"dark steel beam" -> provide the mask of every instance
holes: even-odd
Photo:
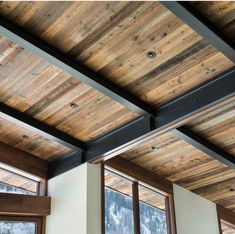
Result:
[[[181,139],[185,141],[196,148],[210,156],[215,159],[219,161],[229,167],[233,169],[235,169],[235,157],[227,153],[210,142],[200,136],[192,131],[185,127],[180,127],[175,129],[174,130],[173,128],[172,133]]]
[[[80,150],[79,152],[74,151],[64,156],[49,162],[49,172],[48,177],[49,179],[61,174],[76,167],[82,165],[80,164],[84,163],[83,158],[83,154]]]
[[[76,78],[114,100],[118,102],[122,105],[133,111],[138,113],[143,116],[147,116],[152,115],[152,107],[125,91],[121,89],[116,85],[112,83],[103,77],[99,76],[94,72],[70,58],[56,49],[37,38],[32,36],[4,18],[0,16],[0,35],[7,37],[10,40],[21,46],[27,50],[40,57],[68,73],[72,76]]]
[[[92,142],[87,145],[86,161],[98,160],[101,156],[107,158],[115,156],[123,150],[153,134],[168,127],[178,123],[178,122],[191,116],[205,109],[231,97],[235,95],[235,71],[234,69],[212,79],[212,80],[206,83],[163,106],[156,110],[156,118],[145,118],[143,117],[121,127]]]
[[[160,1],[163,6],[164,6],[184,22],[188,25],[196,32],[200,35],[207,41],[226,56],[232,61],[235,62],[235,50],[234,46],[221,32],[221,31],[216,28],[216,25],[214,25],[207,19],[202,15],[195,9],[189,5],[190,4],[186,2],[168,1]]]
[[[67,157],[59,159],[59,167],[54,163],[54,170],[58,170],[50,176],[58,175],[79,165],[85,162],[90,162],[104,158],[105,160],[118,155],[154,134],[169,127],[177,125],[180,121],[188,118],[204,110],[209,107],[217,104],[235,95],[235,68],[214,78],[210,81],[187,93],[165,105],[157,109],[156,112],[157,117],[154,118],[150,117],[141,117],[103,136],[98,139],[87,144],[87,150],[82,157],[77,157],[73,153],[70,160],[68,155]],[[72,163],[74,159],[76,162]]]
[[[102,137],[98,138],[98,139],[87,144],[86,161],[92,161],[98,159],[101,155],[105,157],[117,151],[121,148],[128,145],[138,141],[139,139],[149,133],[154,129],[152,123],[153,119],[145,117],[141,117],[109,133]]]
[[[0,117],[6,119],[6,120],[14,123],[40,135],[46,138],[56,142],[77,151],[86,150],[86,144],[77,139],[51,126],[43,122],[38,120],[27,114],[19,111],[0,102]]]

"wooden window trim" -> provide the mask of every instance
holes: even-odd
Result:
[[[144,187],[148,186],[153,187],[155,192],[163,195],[165,198],[167,221],[168,234],[176,234],[176,225],[174,204],[173,193],[173,184],[169,181],[151,172],[140,166],[120,157],[115,157],[103,163],[114,170],[117,170],[117,174],[123,173],[124,180],[129,178],[125,178],[125,175],[132,178],[131,180],[133,183],[132,192],[133,190],[133,204],[134,216],[135,234],[140,234],[139,226],[137,227],[139,220],[139,213],[137,205],[137,201],[139,207],[139,194],[137,190],[139,184],[144,186]],[[102,174],[101,172],[102,180],[102,233],[105,234],[105,218],[104,220],[105,214],[105,195],[104,191],[105,187],[105,178],[104,173],[105,167],[102,163]]]
[[[228,226],[232,226],[230,227],[235,228],[235,213],[219,205],[216,206],[217,210],[218,222],[220,234],[222,234],[222,232],[221,221],[228,225]]]
[[[45,179],[40,179],[39,184],[38,182],[38,187],[37,191],[39,196],[46,196],[47,194],[47,180]]]
[[[133,180],[132,187],[132,193],[133,199],[132,197],[133,205],[134,227],[134,233],[137,234],[141,234],[140,225],[140,217],[139,200],[139,186],[138,182],[134,181]]]
[[[17,221],[21,222],[19,221],[28,222],[35,222],[36,224],[36,234],[45,234],[45,218],[43,217],[39,217],[23,216],[7,215],[0,215],[0,221]]]
[[[0,193],[0,214],[5,215],[18,215],[23,216],[21,215],[28,216],[46,216],[50,214],[51,201],[51,197],[42,196],[28,195],[14,194],[4,193]]]
[[[0,143],[0,162],[2,163],[18,169],[28,173],[36,176],[40,178],[47,179],[48,169],[48,162],[30,154],[24,151],[23,151],[11,146],[4,143]]]

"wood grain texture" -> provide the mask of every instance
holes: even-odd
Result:
[[[214,1],[202,2],[194,1],[196,2],[191,2],[192,6],[195,8],[214,24],[218,29],[220,29],[225,36],[230,39],[231,43],[235,44],[234,43],[235,31],[235,2],[233,1]]]
[[[53,2],[41,3],[34,2],[26,4],[12,4],[8,2],[1,2],[1,14],[16,23],[21,27],[62,51],[67,55],[82,63],[138,97],[154,106],[162,104],[209,79],[232,66],[232,63],[217,51],[186,25],[166,9],[160,3],[154,2],[62,2],[58,3]],[[157,52],[157,58],[151,60],[146,57],[146,53],[151,50]]]
[[[45,160],[50,160],[54,158],[64,154],[70,151],[70,149],[61,145],[42,136],[13,123],[6,120],[2,118],[0,118],[0,126],[1,142],[19,149]]]
[[[21,49],[15,50],[14,45],[18,48],[14,43],[11,58],[11,62],[5,63],[0,71],[0,92],[1,96],[0,101],[5,103],[10,106],[28,114],[57,128],[84,141],[88,141],[97,137],[129,121],[138,116],[138,115],[126,109],[126,108],[106,97],[97,91],[82,83],[54,66],[49,64],[36,56],[29,53]],[[74,103],[79,107],[76,109],[71,108],[70,103]],[[3,41],[11,44],[7,39],[2,38]]]
[[[186,25],[157,2],[17,2],[8,2],[2,1],[0,5],[0,14],[30,33],[55,47],[79,63],[83,64],[117,85],[153,106],[159,106],[210,79],[233,65],[230,61],[217,51]],[[51,125],[83,141],[90,141],[132,120],[138,116],[134,113],[57,68],[27,51],[3,37],[0,37],[0,101]],[[45,159],[52,159],[67,152],[67,149],[41,138],[40,143],[34,143],[31,139],[27,147],[21,147],[26,144],[17,138],[18,143],[13,145]],[[155,51],[157,55],[156,59],[148,59],[145,54],[149,51]],[[71,102],[77,104],[79,108],[75,109],[70,107]],[[3,131],[6,139],[6,127]],[[51,152],[46,156],[49,147]],[[29,145],[33,145],[33,150],[29,147]],[[9,138],[14,138],[13,133]],[[4,142],[10,143],[8,139]]]
[[[24,215],[35,216],[46,216],[50,214],[51,207],[51,198],[49,197],[38,196],[24,195],[14,194],[0,193],[0,214]]]
[[[8,165],[26,172],[41,178],[46,179],[47,177],[48,166],[47,161],[45,161],[24,151],[18,149],[6,144],[2,143],[0,143],[0,162],[4,164]]]
[[[235,212],[235,171],[229,168],[217,161],[180,139],[168,132],[145,142],[133,149],[121,154],[122,157],[131,161],[143,167],[148,170],[200,195]],[[235,116],[235,102],[231,102],[223,106],[198,117],[188,123],[188,127],[192,129],[205,138],[232,155],[235,156],[235,130],[234,126]]]

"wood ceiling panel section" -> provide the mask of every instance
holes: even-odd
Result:
[[[167,10],[160,3],[154,2],[44,2],[30,2],[26,4],[2,2],[0,6],[1,14],[18,24],[29,32],[39,37],[68,55],[77,60],[141,99],[154,106],[160,105],[208,80],[214,76],[231,67],[233,63],[211,46],[180,20]],[[149,51],[155,51],[157,55],[156,59],[148,59],[145,54]]]
[[[1,43],[0,50],[1,51],[0,62],[2,66],[0,72],[0,101],[10,106],[28,114],[57,128],[81,140],[88,141],[106,133],[113,129],[130,121],[138,116],[121,105],[115,102],[88,86],[59,69],[25,50],[3,37],[0,38]],[[73,108],[69,105],[74,102],[78,108]]]
[[[196,1],[195,2],[191,2],[191,5],[195,8],[209,20],[219,29],[223,32],[226,37],[230,39],[230,40],[234,45],[235,31],[235,2],[233,1],[203,1],[200,2]]]
[[[171,133],[169,132],[143,143],[134,149],[123,153],[121,156],[165,178],[215,202],[234,211],[235,211],[235,170],[229,168],[200,151],[182,140],[179,139]],[[190,122],[187,127],[191,129],[201,136],[212,142],[217,146],[221,148],[235,157],[235,102],[230,102],[222,107],[196,118],[194,121]]]
[[[50,160],[62,155],[70,151],[70,149],[59,144],[55,142],[53,142],[47,139],[24,128],[10,122],[2,118],[0,118],[0,128],[1,142],[3,142],[9,145],[10,145],[27,152],[39,157],[45,160]]]
[[[228,153],[234,156],[235,158],[235,103],[234,101],[220,108],[202,116],[196,119],[188,124],[188,127],[201,136],[209,141],[213,143]]]

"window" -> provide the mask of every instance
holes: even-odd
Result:
[[[41,231],[41,219],[39,218],[22,217],[10,216],[0,216],[0,233],[3,234],[39,234]]]
[[[139,199],[140,221],[141,233],[144,234],[167,234],[167,220],[165,208],[165,197],[150,189],[143,186],[139,186]]]
[[[46,180],[37,177],[14,168],[0,163],[0,193],[6,193],[19,194],[17,195],[0,195],[7,201],[8,205],[12,205],[14,212],[7,206],[10,209],[1,210],[0,221],[0,234],[42,234],[44,229],[45,221],[44,217],[37,217],[35,213],[30,214],[27,197],[23,195],[35,195],[33,196],[45,195],[46,187]],[[14,200],[14,197],[17,197],[16,201],[21,201],[20,197],[24,197],[26,202],[25,205],[26,209],[25,214],[21,206],[13,205],[11,201]],[[29,215],[35,215],[35,216],[31,217]],[[15,216],[18,214],[19,216]]]
[[[225,208],[218,205],[217,206],[217,211],[219,223],[220,231],[221,234],[235,234],[235,213],[230,210]]]
[[[221,228],[222,234],[235,234],[235,226],[233,227],[230,225],[224,222],[223,221],[222,219],[221,224]]]
[[[127,180],[115,175],[109,171],[105,170],[105,178],[106,183],[105,192],[105,233],[108,234],[120,233],[125,234],[134,234],[134,222],[133,218],[132,189],[132,183]]]
[[[13,193],[18,194],[33,195],[37,195],[39,191],[39,179],[35,178],[31,176],[24,175],[24,174],[12,168],[6,166],[0,165],[0,193]]]
[[[105,191],[104,195],[105,213],[104,228],[106,234],[116,234],[120,233],[125,234],[132,234],[136,233],[147,234],[170,234],[167,210],[169,199],[167,199],[167,194],[161,193],[158,190],[143,183],[138,183],[133,180],[133,178],[129,177],[110,168],[106,167],[104,173],[104,183]]]

